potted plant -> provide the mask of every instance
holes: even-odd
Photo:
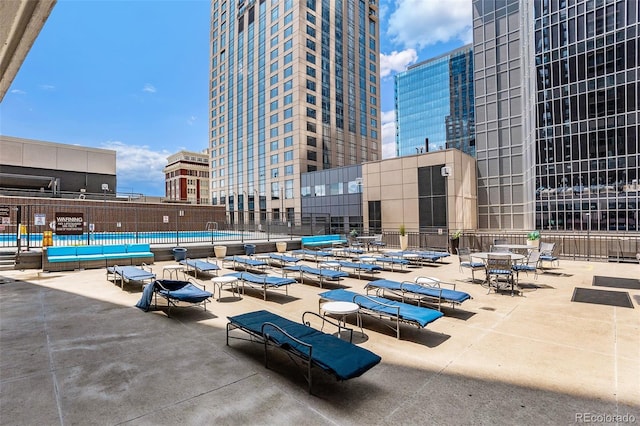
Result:
[[[401,250],[404,251],[408,248],[408,236],[406,233],[406,228],[404,224],[401,224],[399,228],[399,237]]]
[[[457,254],[457,250],[459,247],[459,241],[462,234],[462,230],[457,230],[452,234],[450,238],[451,244],[450,243],[451,249],[451,253],[453,254]]]
[[[355,239],[359,234],[357,230],[356,229],[352,229],[350,232],[350,236]]]
[[[535,230],[530,232],[527,235],[527,245],[535,247],[539,247],[540,233],[538,230]]]

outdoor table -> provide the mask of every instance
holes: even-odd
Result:
[[[358,310],[360,309],[358,304],[352,302],[338,301],[333,301],[322,304],[321,309],[324,313],[324,315],[330,314],[338,317],[338,325],[342,327],[346,328],[346,317],[350,314],[356,314],[357,326],[361,328],[361,333],[364,337],[364,333],[362,328],[360,315]]]
[[[168,273],[170,279],[173,279],[173,275],[175,272],[175,279],[178,280],[180,271],[184,273],[184,266],[179,264],[180,265],[167,265],[163,266],[163,278],[165,278],[165,273],[169,272]]]
[[[375,236],[357,236],[356,239],[363,242],[366,246],[368,252],[370,250],[370,246],[372,241],[376,240],[377,237]]]
[[[510,255],[512,262],[516,263],[524,259],[526,256],[518,253],[506,252],[477,252],[475,253],[471,253],[471,257],[481,259],[486,263],[489,255]]]
[[[215,286],[219,287],[218,288],[218,301],[220,301],[222,288],[226,285],[230,286],[232,290],[234,297],[240,298],[238,286],[238,278],[231,276],[218,276],[220,277],[215,277],[211,280],[214,284],[214,293],[215,291]]]

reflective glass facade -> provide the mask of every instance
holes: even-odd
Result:
[[[471,47],[466,46],[447,54],[415,65],[395,76],[396,144],[397,155],[402,156],[448,148],[456,148],[471,155],[475,155],[474,125],[473,62]]]
[[[556,0],[490,2],[473,0],[475,73],[479,227],[484,229],[611,230],[637,230],[639,157],[638,136],[639,63],[637,31],[640,14],[637,0]]]
[[[257,213],[299,212],[301,199],[300,174],[374,160],[380,158],[378,6],[376,0],[212,0],[210,112],[211,190],[213,204],[225,204],[239,221],[254,221]]]
[[[636,230],[638,217],[638,180],[640,160],[638,114],[640,100],[638,36],[639,6],[637,1],[613,1],[537,2],[534,7],[536,88],[535,108],[537,126],[536,139],[536,228],[551,229]]]

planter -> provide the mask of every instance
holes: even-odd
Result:
[[[177,247],[172,249],[172,252],[174,256],[174,260],[177,261],[185,260],[186,258],[187,249],[185,248]]]
[[[276,242],[276,249],[278,253],[282,253],[286,252],[287,248],[287,243],[285,242]]]
[[[540,240],[527,240],[527,245],[533,247],[538,248]]]
[[[400,235],[399,238],[401,251],[403,251],[407,250],[408,246],[408,235]]]
[[[458,254],[458,251],[460,239],[458,238],[452,238],[450,241],[450,250],[451,254]]]
[[[218,258],[222,258],[226,257],[227,249],[227,247],[225,246],[214,246],[214,252],[216,257]]]

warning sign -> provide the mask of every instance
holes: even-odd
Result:
[[[83,235],[83,213],[60,213],[56,212],[55,217],[55,229],[57,235]]]

